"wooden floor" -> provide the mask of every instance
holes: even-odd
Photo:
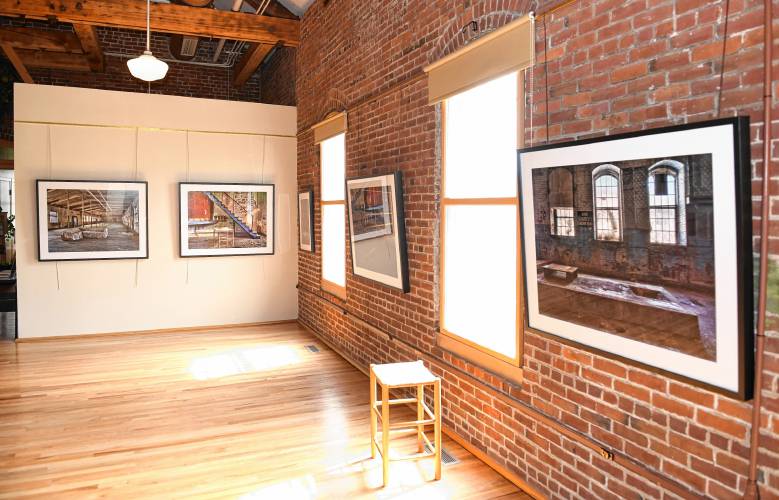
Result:
[[[368,381],[364,375],[295,324],[207,331],[71,339],[30,343],[0,342],[0,498],[38,497],[45,498],[236,498],[245,499],[375,498],[379,499],[530,498],[451,440],[444,438],[444,448],[461,462],[443,467],[443,480],[433,481],[432,461],[393,462],[389,487],[381,489],[381,463],[369,458]],[[321,352],[311,353],[304,346],[316,345]],[[416,440],[409,436],[401,446]]]

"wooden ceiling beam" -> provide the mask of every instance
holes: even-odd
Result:
[[[50,68],[87,72],[91,71],[90,63],[84,55],[49,51],[41,51],[20,49],[16,51],[24,66],[31,68]]]
[[[2,43],[0,46],[7,57],[17,72],[24,83],[34,83],[32,78],[19,55],[11,45],[7,43]]]
[[[81,46],[88,62],[91,70],[95,72],[103,72],[105,67],[105,60],[95,27],[90,25],[74,23],[73,26],[76,35],[80,41]]]
[[[187,35],[229,39],[268,44],[280,42],[285,45],[297,46],[299,42],[299,24],[297,20],[254,15],[245,13],[161,3],[153,3],[151,9],[151,26],[153,31]],[[139,30],[146,30],[146,2],[142,0],[124,0],[120,2],[113,0],[0,0],[0,16],[22,16],[39,19],[55,18],[62,22],[76,23]]]
[[[265,10],[264,15],[272,17],[277,17],[291,19],[300,19],[294,14],[276,0],[272,0]],[[243,0],[256,10],[261,5],[261,0]]]
[[[277,44],[250,44],[247,50],[242,57],[236,64],[233,70],[233,86],[238,87],[242,86],[256,71],[267,56]]]
[[[72,33],[64,31],[47,30],[32,28],[10,27],[2,27],[0,30],[0,43],[8,43],[16,49],[29,49],[34,50],[38,49],[71,52],[78,52],[82,51],[82,47],[76,35]]]

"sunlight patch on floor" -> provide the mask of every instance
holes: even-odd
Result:
[[[311,475],[301,477],[262,487],[239,497],[239,500],[263,500],[274,499],[297,500],[311,500],[317,498],[317,493],[316,482]]]
[[[193,359],[187,369],[195,380],[209,380],[224,377],[273,369],[300,362],[300,356],[292,347],[275,346],[273,347],[261,347],[246,349],[238,349]]]

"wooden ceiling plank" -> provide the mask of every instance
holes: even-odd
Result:
[[[2,43],[0,46],[8,59],[14,67],[24,83],[34,83],[32,78],[19,55],[11,45],[7,43]]]
[[[26,67],[35,68],[51,68],[87,72],[91,71],[90,63],[84,55],[59,52],[46,51],[26,50],[20,49],[15,51]]]
[[[47,30],[32,28],[10,27],[2,27],[0,30],[0,43],[10,43],[14,48],[21,49],[35,49],[71,52],[81,52],[82,48],[78,38],[75,34],[64,31]]]
[[[235,66],[233,70],[233,86],[238,87],[242,86],[256,71],[267,56],[277,44],[250,44],[247,50]]]
[[[254,15],[246,13],[191,7],[176,4],[154,3],[151,9],[151,25],[153,31],[187,35],[229,39],[268,44],[282,43],[291,46],[297,46],[299,42],[299,20]],[[23,16],[39,19],[57,18],[59,21],[140,30],[146,30],[146,2],[142,0],[125,0],[118,2],[111,0],[24,0],[0,0],[0,16]]]
[[[103,72],[105,67],[105,60],[101,45],[97,36],[96,28],[90,25],[74,23],[73,28],[78,38],[91,70],[95,72]]]

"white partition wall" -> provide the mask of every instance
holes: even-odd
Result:
[[[296,159],[296,109],[291,107],[61,87],[15,84],[15,129],[16,221],[19,324],[19,338],[27,338],[265,322],[297,318]],[[149,260],[38,262],[37,253],[35,180],[39,179],[86,180],[139,180],[148,182],[149,227]],[[275,211],[276,215],[275,255],[255,256],[180,258],[178,243],[178,182],[274,183],[276,187]]]

